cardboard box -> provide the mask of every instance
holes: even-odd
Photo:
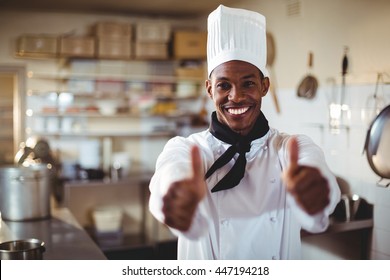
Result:
[[[176,76],[180,78],[198,78],[200,79],[205,78],[206,80],[207,76],[205,67],[179,67],[175,69]]]
[[[207,54],[207,32],[197,31],[176,31],[174,34],[174,45],[173,47],[174,57],[180,59],[205,59]]]
[[[65,57],[79,57],[90,58],[95,56],[95,38],[91,37],[71,36],[67,37],[63,37],[61,38],[60,49],[60,56]]]
[[[155,21],[157,22],[141,22],[136,25],[135,40],[137,42],[148,42],[163,43],[167,43],[170,41],[171,35],[171,28],[169,24],[165,22],[159,22]]]
[[[118,38],[125,39],[130,41],[132,37],[132,27],[130,23],[108,22],[99,22],[95,24],[94,28],[94,32],[93,32],[96,37],[105,37]]]
[[[152,43],[136,42],[135,45],[135,58],[142,59],[166,59],[169,57],[168,50],[168,44],[166,43]]]
[[[34,56],[53,57],[57,56],[58,52],[58,40],[57,36],[47,35],[39,35],[30,34],[24,35],[19,37],[17,41],[17,47],[16,54],[19,56]]]
[[[102,37],[96,40],[96,53],[98,58],[107,59],[130,59],[132,54],[131,43],[129,39],[128,39]]]

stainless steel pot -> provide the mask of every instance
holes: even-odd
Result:
[[[28,220],[41,219],[50,217],[50,195],[51,191],[50,184],[50,172],[46,165],[35,165],[30,167],[16,166],[12,166],[0,167],[0,211],[4,220],[17,221],[23,221]]]
[[[3,260],[42,260],[44,251],[45,251],[44,242],[37,239],[28,239],[24,240],[20,240],[12,241],[5,242],[0,244],[0,259]]]

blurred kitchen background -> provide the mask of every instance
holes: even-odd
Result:
[[[339,180],[345,200],[335,218],[338,223],[325,234],[315,235],[303,233],[303,257],[307,259],[390,259],[390,223],[386,213],[390,212],[390,189],[385,187],[389,179],[382,179],[371,167],[364,149],[367,132],[376,115],[390,103],[390,38],[388,28],[390,24],[390,0],[342,0],[172,1],[110,1],[88,0],[48,1],[0,0],[0,163],[5,166],[17,162],[21,164],[49,163],[56,178],[51,181],[51,207],[67,208],[76,221],[109,259],[175,258],[175,238],[165,227],[155,221],[148,212],[148,182],[153,172],[156,159],[168,139],[175,135],[187,135],[207,128],[212,106],[205,95],[206,23],[208,13],[221,4],[255,10],[266,16],[268,37],[268,70],[272,86],[270,91],[263,101],[262,109],[272,126],[286,132],[308,134],[323,150],[330,167]],[[17,235],[10,221],[9,236]],[[354,214],[360,211],[365,212],[355,219]],[[355,208],[346,206],[355,203]]]

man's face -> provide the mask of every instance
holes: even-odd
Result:
[[[266,96],[269,86],[269,78],[262,78],[262,75],[258,68],[249,63],[235,60],[224,63],[215,68],[211,74],[210,79],[206,81],[206,90],[215,105],[218,121],[228,126],[237,133],[244,135],[248,134],[254,125],[256,120],[260,113],[262,97]]]

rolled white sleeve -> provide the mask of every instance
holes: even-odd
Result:
[[[156,169],[149,186],[150,192],[149,207],[150,211],[157,220],[164,223],[165,218],[162,211],[163,205],[163,197],[167,192],[169,187],[173,182],[184,179],[191,175],[190,149],[193,144],[191,141],[181,137],[175,137],[168,141],[158,158],[156,164]],[[189,239],[196,239],[198,238],[208,231],[208,222],[206,218],[204,207],[202,201],[201,201],[196,211],[189,230],[184,232],[170,228],[173,233],[178,236],[182,235]]]
[[[299,148],[299,156],[298,163],[304,165],[318,168],[321,173],[326,179],[328,183],[330,192],[329,193],[329,199],[330,201],[327,207],[321,212],[315,215],[310,215],[303,210],[300,206],[298,206],[294,198],[289,194],[287,194],[287,202],[295,216],[300,223],[303,229],[313,233],[322,232],[326,230],[329,224],[329,216],[334,210],[340,199],[340,190],[335,177],[327,165],[325,159],[323,152],[309,137],[302,135],[298,135],[297,137]],[[286,168],[289,161],[287,152],[286,151],[286,146],[289,138],[286,138],[283,144],[283,148],[281,151],[283,154],[284,159],[282,163],[283,169]]]

